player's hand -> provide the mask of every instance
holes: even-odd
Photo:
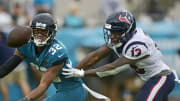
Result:
[[[31,101],[26,97],[22,98],[17,101]]]
[[[62,74],[65,75],[65,78],[76,77],[83,77],[84,75],[84,71],[82,68],[81,70],[73,68],[72,67],[71,65],[67,64],[66,66],[68,67],[66,68],[61,69],[63,70]]]

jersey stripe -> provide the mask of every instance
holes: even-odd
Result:
[[[163,86],[166,82],[167,78],[167,76],[161,76],[161,77],[157,83],[155,84],[151,90],[151,91],[146,100],[147,101],[153,101],[155,97],[159,91]]]
[[[136,44],[143,45],[148,49],[147,45],[144,43],[139,41],[135,41],[131,43],[130,43],[125,50],[125,54],[126,53],[129,47]]]

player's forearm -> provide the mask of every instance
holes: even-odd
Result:
[[[93,65],[105,56],[110,53],[110,49],[105,45],[103,46],[97,50],[88,54],[85,59],[84,59],[74,68],[80,69],[81,68],[86,69],[91,66]]]
[[[81,68],[86,69],[94,64],[99,60],[98,55],[97,57],[95,52],[94,52],[92,53],[91,53],[77,65],[76,66],[75,68],[80,69]]]
[[[110,70],[116,68],[114,66],[110,64],[108,64],[98,67],[95,69],[86,70],[84,76],[98,76],[97,73],[98,72],[102,72]]]
[[[31,90],[30,94],[26,95],[26,96],[30,101],[33,100],[40,98],[45,92],[47,90],[48,86],[44,85],[40,85],[32,91]]]
[[[34,89],[31,93],[26,96],[28,99],[33,100],[34,100],[42,96],[48,88],[49,86],[55,78],[59,70],[59,68],[57,71],[56,67],[50,67],[43,75],[40,81],[40,83],[38,87]],[[53,70],[57,72],[52,72],[52,69],[56,69],[55,70]],[[59,66],[61,67],[65,64],[64,63]]]

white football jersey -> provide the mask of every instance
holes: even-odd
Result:
[[[137,32],[134,35],[123,47],[122,52],[121,54],[125,57],[129,59],[134,59],[132,60],[141,59],[137,61],[135,65],[130,65],[130,67],[132,67],[140,77],[141,79],[146,81],[147,80],[159,73],[163,70],[171,69],[163,62],[162,58],[161,60],[162,55],[155,42],[146,34],[141,30],[143,29],[137,28]],[[116,52],[115,52],[116,54],[118,53]],[[142,58],[145,57],[147,58]]]

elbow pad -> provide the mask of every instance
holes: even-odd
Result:
[[[5,76],[17,67],[18,65],[22,60],[19,56],[14,55],[8,59],[4,64],[0,66],[0,78],[3,78]]]

